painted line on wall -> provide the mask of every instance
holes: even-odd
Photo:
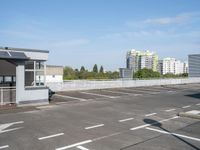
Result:
[[[84,141],[70,145],[58,148],[55,149],[57,150],[63,150],[75,147],[89,143],[93,142],[91,141],[93,140],[88,140]]]
[[[80,98],[76,97],[69,96],[57,94],[55,94],[55,96],[59,96],[60,97],[73,99],[81,101],[87,101],[87,99]]]
[[[120,96],[111,96],[99,94],[86,92],[81,92],[79,93],[85,94],[97,96],[109,98],[116,98]]]
[[[147,127],[146,129],[157,132],[165,134],[172,135],[184,138],[196,141],[200,141],[200,139],[198,138],[193,137],[180,134],[168,132],[166,131],[156,129]]]
[[[152,113],[150,114],[146,114],[145,116],[147,117],[152,116],[158,114],[156,113]]]
[[[3,145],[5,146],[0,146],[0,150],[1,149],[9,148],[9,145]]]
[[[51,138],[61,136],[65,134],[63,133],[57,133],[59,134],[55,134],[51,135],[38,138],[38,140],[42,140]]]
[[[125,118],[127,119],[118,120],[118,122],[124,122],[129,121],[135,119],[133,118]]]
[[[96,125],[83,128],[87,130],[91,129],[101,127],[105,125],[103,124],[100,124]]]

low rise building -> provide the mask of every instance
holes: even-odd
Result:
[[[200,54],[192,54],[188,56],[189,70],[189,77],[200,77]]]
[[[120,74],[120,78],[127,79],[132,79],[133,77],[133,69],[125,68],[119,68]]]
[[[0,47],[0,103],[1,105],[9,103],[23,104],[38,103],[48,103],[48,87],[46,87],[46,77],[45,79],[46,66],[45,62],[49,59],[48,58],[49,51],[43,50],[28,49],[16,48],[4,47]]]
[[[63,82],[63,66],[48,65],[47,64],[46,71],[46,81],[47,83],[58,82]]]

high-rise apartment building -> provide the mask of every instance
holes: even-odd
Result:
[[[180,74],[187,73],[188,68],[187,70],[188,65],[187,62],[182,62],[179,60],[174,59],[176,58],[164,58],[163,60],[159,60],[159,72],[164,75],[165,74],[169,73],[177,75],[178,74]]]
[[[127,68],[132,69],[133,69],[134,72],[136,72],[141,69],[146,68],[154,70],[152,71],[157,71],[158,65],[158,55],[153,52],[147,51],[137,51],[134,49],[131,50],[127,52],[126,60]]]

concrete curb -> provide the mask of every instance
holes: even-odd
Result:
[[[191,114],[183,112],[180,112],[179,114],[178,112],[178,116],[182,117],[186,117],[195,119],[199,119],[200,121],[200,115]]]

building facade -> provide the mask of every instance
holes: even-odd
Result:
[[[169,58],[164,58],[163,60],[159,60],[159,72],[164,75],[165,74],[173,74],[177,75],[180,74],[187,73],[188,69],[187,70],[188,65],[187,62],[183,62],[179,60],[174,59],[176,58],[171,58],[167,57]]]
[[[132,69],[134,73],[135,72],[136,72],[141,69],[146,68],[154,70],[152,71],[157,71],[158,65],[158,55],[153,52],[147,51],[138,51],[134,49],[131,50],[127,52],[126,61],[127,67],[128,69]]]
[[[46,68],[46,81],[47,83],[58,82],[63,82],[63,66],[57,66],[51,65],[47,65]]]
[[[189,68],[189,77],[200,77],[200,54],[193,54],[188,56]]]
[[[20,48],[0,47],[0,92],[0,99],[1,105],[9,103],[23,104],[36,103],[48,103],[48,89],[46,86],[46,67],[45,62],[47,61],[49,52],[50,51],[42,50],[24,49]]]
[[[127,79],[132,79],[133,77],[133,69],[123,68],[119,68],[120,74],[120,78]]]

